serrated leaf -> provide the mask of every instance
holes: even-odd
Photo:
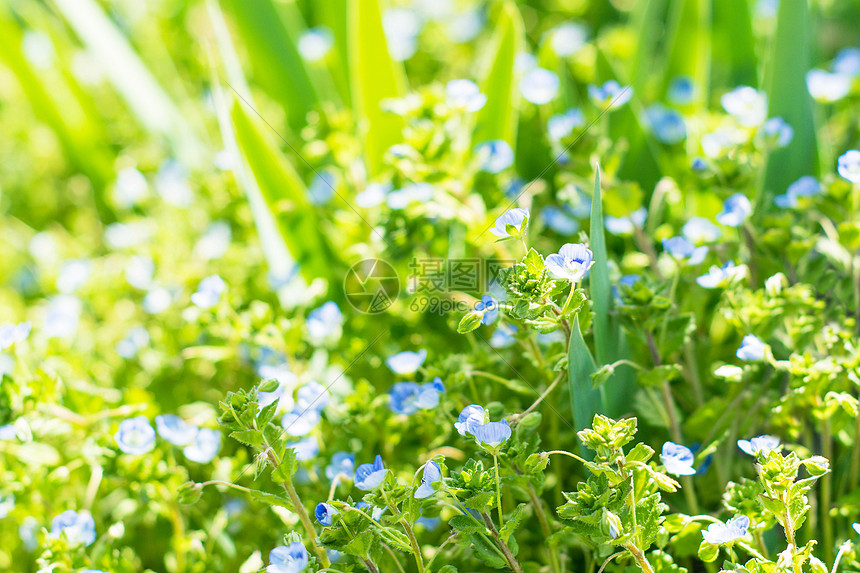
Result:
[[[501,527],[499,531],[500,536],[505,543],[508,543],[509,539],[519,526],[524,516],[524,511],[527,504],[521,502],[517,507],[512,514],[506,517],[505,523]]]
[[[230,437],[246,445],[254,447],[258,447],[262,446],[264,442],[262,433],[257,430],[242,430],[240,431],[235,431],[230,434]]]

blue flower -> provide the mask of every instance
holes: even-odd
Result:
[[[640,207],[629,215],[621,217],[614,217],[608,215],[604,217],[604,227],[611,233],[617,235],[631,235],[636,227],[641,227],[644,223],[647,217],[647,211],[644,207]]]
[[[191,295],[191,302],[202,309],[208,309],[214,307],[219,301],[226,287],[225,281],[219,275],[212,275],[205,278],[200,282],[197,292]]]
[[[504,238],[515,236],[508,227],[513,227],[513,230],[520,235],[524,234],[525,229],[528,225],[529,215],[529,211],[521,208],[515,208],[507,211],[495,219],[493,227],[488,231],[497,237]]]
[[[322,502],[317,505],[315,509],[314,514],[319,523],[325,526],[331,526],[335,515],[339,513],[335,507],[328,503]]]
[[[860,535],[860,523],[856,523],[856,522],[852,524],[852,527],[857,534]]]
[[[0,427],[0,441],[11,441],[16,439],[17,435],[17,430],[13,424],[7,424]]]
[[[316,62],[321,60],[327,55],[334,43],[334,37],[332,32],[327,26],[318,26],[309,29],[300,36],[297,45],[298,52],[305,61],[312,62]]]
[[[391,192],[393,187],[390,183],[369,183],[363,191],[359,192],[355,197],[355,201],[357,205],[363,208],[371,208],[379,206],[386,200],[386,196]]]
[[[359,465],[356,469],[354,480],[355,486],[364,491],[369,491],[377,488],[382,483],[386,476],[387,470],[384,466],[380,455],[376,455],[374,463],[367,463]]]
[[[700,157],[695,157],[691,163],[691,168],[693,171],[700,172],[704,171],[707,167],[707,164],[704,159]]]
[[[469,112],[475,112],[483,108],[487,101],[487,96],[481,92],[478,86],[473,81],[466,79],[458,79],[450,81],[446,84],[446,100],[449,106]]]
[[[593,256],[592,251],[583,244],[579,244],[567,243],[560,248],[558,253],[548,255],[545,262],[547,270],[556,278],[567,280],[580,283],[593,263]]]
[[[298,573],[304,570],[308,564],[308,555],[305,546],[300,542],[296,541],[287,546],[280,546],[276,547],[270,552],[269,557],[270,564],[266,568],[266,573]]]
[[[838,165],[837,170],[840,176],[849,181],[855,184],[860,184],[860,151],[856,150],[850,150],[838,158]]]
[[[694,475],[697,471],[693,468],[694,456],[691,450],[685,446],[677,444],[667,440],[663,445],[660,457],[668,473],[678,476],[683,475]]]
[[[195,436],[194,441],[183,449],[183,453],[186,458],[192,461],[203,464],[211,462],[221,448],[221,432],[216,430],[207,428],[201,428]]]
[[[749,517],[745,515],[740,515],[731,519],[725,523],[720,522],[710,524],[707,530],[702,531],[703,538],[708,543],[715,545],[730,544],[746,536],[750,523]]]
[[[434,461],[429,461],[424,467],[422,481],[421,485],[415,490],[414,497],[417,499],[424,499],[430,496],[434,493],[433,483],[439,482],[441,478],[441,467]]]
[[[328,301],[308,314],[306,324],[309,333],[312,339],[320,340],[324,340],[335,334],[342,325],[343,316],[337,304],[332,301]]]
[[[315,173],[310,183],[307,188],[309,198],[312,204],[317,205],[325,205],[330,201],[335,192],[335,188],[338,183],[337,176],[332,170],[328,169]]]
[[[494,348],[505,348],[515,343],[515,339],[516,327],[512,325],[502,324],[494,331],[489,341],[490,346]]]
[[[695,281],[704,288],[712,289],[717,287],[724,286],[745,275],[747,270],[745,265],[736,266],[733,261],[728,261],[721,267],[711,266],[707,274],[699,276]]]
[[[139,351],[149,344],[150,338],[148,331],[142,326],[138,325],[129,329],[124,338],[116,344],[116,350],[117,354],[126,359],[131,359],[135,357]]]
[[[854,77],[860,76],[860,48],[848,47],[839,51],[833,61],[833,70],[838,73]]]
[[[656,104],[649,107],[646,111],[646,118],[655,137],[661,142],[668,145],[672,145],[682,142],[686,137],[686,125],[683,116],[676,111],[665,107],[659,104]]]
[[[426,359],[427,353],[426,349],[422,349],[417,352],[405,351],[393,355],[386,359],[386,364],[394,373],[404,375],[410,374],[416,372],[422,365]]]
[[[328,404],[330,400],[330,396],[327,389],[321,384],[315,381],[311,381],[298,389],[296,400],[296,407],[302,410],[313,409],[320,411],[324,409]]]
[[[434,189],[433,185],[425,182],[410,184],[398,190],[391,191],[386,198],[387,205],[394,210],[404,209],[409,205],[413,203],[423,203],[429,201],[434,196]]]
[[[551,116],[547,123],[547,127],[549,138],[552,142],[557,142],[572,133],[574,129],[583,126],[585,122],[583,114],[581,110],[577,108],[571,108],[562,114],[558,114]]]
[[[540,105],[548,103],[556,97],[560,83],[558,76],[554,73],[548,70],[539,67],[531,70],[526,73],[519,83],[520,92],[525,99],[533,104]]]
[[[806,82],[808,90],[813,99],[822,103],[832,103],[841,100],[850,92],[853,80],[850,76],[839,73],[833,73],[818,69],[813,69],[806,73]]]
[[[0,350],[4,350],[16,343],[25,340],[28,336],[31,330],[31,322],[21,322],[17,324],[6,324],[0,327]]]
[[[723,205],[723,209],[716,217],[717,222],[723,225],[733,227],[740,227],[752,211],[751,203],[747,197],[739,192],[726,199]]]
[[[578,221],[564,210],[551,206],[544,208],[541,212],[544,222],[550,229],[562,235],[572,235],[580,229],[580,225]]]
[[[160,415],[155,417],[156,427],[159,435],[171,443],[178,446],[185,446],[191,443],[194,439],[198,432],[198,428],[186,422],[178,416],[170,414]]]
[[[667,92],[667,98],[669,102],[675,105],[687,105],[693,102],[695,95],[695,85],[693,79],[688,76],[675,76],[670,82]]]
[[[483,313],[481,322],[485,325],[490,325],[495,321],[499,313],[497,301],[490,295],[483,295],[480,301],[475,306],[475,310]]]
[[[334,481],[339,475],[349,479],[354,475],[355,467],[355,455],[344,451],[338,451],[332,457],[331,462],[325,469],[325,474],[328,479]]]
[[[438,517],[434,517],[432,518],[423,516],[416,520],[416,525],[420,525],[428,531],[433,531],[438,528],[441,523],[441,519]]]
[[[120,423],[119,428],[114,437],[119,448],[127,454],[138,455],[149,452],[153,449],[155,442],[155,431],[150,424],[147,418],[143,416],[137,416],[137,417],[124,420]]]
[[[413,382],[401,382],[393,385],[389,394],[389,404],[392,411],[398,414],[410,415],[422,409],[431,409],[437,406],[440,400],[440,394],[444,389],[441,379],[437,377],[432,382],[421,385]]]
[[[721,98],[721,103],[726,112],[736,118],[741,125],[748,127],[755,127],[760,125],[765,121],[767,112],[767,96],[762,92],[748,86],[741,86],[725,94]]]
[[[562,58],[573,55],[581,49],[585,44],[588,38],[588,31],[586,27],[580,24],[569,22],[560,25],[556,28],[550,31],[550,45],[556,55]]]
[[[483,407],[479,405],[473,404],[465,407],[460,413],[458,417],[458,422],[454,424],[460,435],[465,436],[468,434],[473,434],[475,427],[485,424],[485,411]]]
[[[514,164],[514,153],[510,146],[505,140],[498,139],[480,143],[474,147],[474,155],[477,159],[478,166],[483,171],[494,174],[498,174],[509,167]]]
[[[798,205],[798,199],[802,197],[810,197],[819,194],[821,190],[820,184],[815,177],[806,175],[801,177],[791,184],[789,186],[785,194],[781,194],[774,197],[774,201],[777,206],[781,208],[796,208]]]
[[[95,528],[95,523],[90,513],[85,511],[77,512],[73,510],[67,510],[53,518],[50,537],[56,539],[63,535],[69,543],[73,545],[82,544],[87,547],[94,542],[96,537]]]
[[[632,86],[621,86],[616,80],[609,80],[601,86],[593,85],[588,85],[587,89],[589,97],[596,106],[602,109],[607,108],[611,110],[621,107],[630,100],[633,94],[633,90]]]
[[[472,433],[479,444],[489,449],[496,449],[511,436],[512,432],[508,423],[505,419],[499,422],[488,422],[479,426],[475,426]]]
[[[767,350],[767,345],[755,335],[749,334],[744,337],[741,345],[736,352],[736,356],[741,360],[749,362],[763,360]]]
[[[702,262],[708,250],[706,246],[697,247],[685,237],[677,236],[667,239],[663,239],[662,243],[665,250],[677,261],[685,261],[692,265]]]
[[[384,513],[387,508],[381,507],[375,507],[364,501],[359,501],[355,503],[355,507],[365,513],[367,509],[371,509],[369,515],[373,520],[378,522],[381,517]]]
[[[299,409],[298,407],[282,416],[281,424],[285,431],[292,436],[300,437],[308,434],[320,423],[321,417],[319,410],[308,408]]]
[[[794,134],[793,128],[780,117],[775,117],[767,120],[762,128],[765,139],[767,143],[777,148],[781,148],[786,146],[792,141]]]
[[[761,435],[747,440],[738,440],[737,443],[739,449],[751,456],[755,456],[759,453],[766,455],[771,451],[779,448],[780,444],[779,438],[771,435]]]
[[[685,223],[682,229],[682,235],[695,244],[710,243],[718,240],[721,235],[721,231],[719,227],[707,219],[700,217],[693,217]]]
[[[308,461],[316,457],[319,453],[319,443],[316,437],[312,436],[293,442],[286,443],[287,447],[292,448],[295,452],[297,461]]]

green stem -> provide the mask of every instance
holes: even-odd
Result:
[[[528,483],[528,489],[529,495],[541,528],[542,533],[545,539],[550,537],[552,532],[545,512],[543,508],[542,503],[531,483]],[[548,549],[549,560],[553,573],[561,573],[561,567],[558,559],[558,555],[553,546],[549,546]]]
[[[521,567],[505,542],[501,538],[490,517],[485,512],[481,512],[481,515],[485,522],[485,523],[496,543],[501,550],[508,564],[514,573],[522,573]]]
[[[500,475],[498,459],[498,455],[494,452],[493,454],[495,473],[496,488],[497,500],[497,507],[499,519],[499,526],[501,527],[504,523],[502,505],[501,497],[500,480]]]
[[[577,284],[576,282],[570,282],[570,290],[567,298],[561,310],[561,315],[564,315],[568,310],[574,294],[576,290]]]
[[[382,489],[381,492],[386,503],[394,515],[398,517],[400,523],[409,539],[418,569],[419,573],[424,573],[425,569],[423,563],[423,559],[420,548],[411,526],[394,504],[391,503],[384,489]]]
[[[833,520],[829,515],[832,493],[832,473],[828,472],[821,478],[821,514],[823,534],[823,542],[824,558],[825,562],[830,562],[833,557],[833,547],[834,541]],[[829,460],[833,460],[833,442],[831,432],[830,421],[826,419],[822,421],[822,434],[823,456]]]
[[[654,571],[644,554],[638,547],[632,544],[629,544],[624,546],[627,551],[630,552],[640,569],[645,573],[654,573]]]

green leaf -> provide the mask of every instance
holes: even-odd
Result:
[[[611,290],[607,250],[604,231],[600,174],[600,168],[597,164],[595,174],[590,226],[590,245],[594,258],[594,263],[590,271],[589,286],[589,292],[593,305],[594,316],[593,321],[595,351],[599,365],[610,363],[612,342],[610,332],[609,316],[611,297]]]
[[[811,17],[807,0],[780,1],[778,13],[776,33],[767,65],[765,86],[768,98],[768,117],[780,116],[794,129],[794,137],[787,146],[768,153],[764,177],[755,203],[755,218],[759,221],[771,203],[774,195],[785,192],[788,185],[803,175],[814,175],[817,170],[817,151],[811,99],[804,76],[810,67],[813,40],[811,32]]]
[[[575,317],[571,326],[571,334],[569,348],[569,359],[568,378],[573,416],[574,427],[579,431],[589,427],[595,414],[602,410],[602,389],[592,388],[591,377],[596,369],[592,355],[582,336],[579,326],[578,317]],[[589,460],[594,454],[589,450],[583,449],[581,454]]]
[[[499,531],[500,536],[505,543],[507,543],[511,536],[519,526],[524,516],[524,510],[527,504],[521,502],[511,515],[507,516]]]
[[[707,102],[710,66],[711,36],[710,32],[711,0],[676,0],[673,2],[670,29],[668,58],[665,69],[664,86],[677,76],[685,76],[691,78],[695,87],[694,92],[694,103],[701,106]]]
[[[308,198],[308,192],[299,176],[259,123],[253,120],[243,102],[235,101],[231,115],[239,148],[275,220],[287,246],[294,259],[299,263],[302,273],[309,282],[318,277],[328,277],[331,271],[331,258],[316,215]]]
[[[463,316],[457,327],[457,333],[464,334],[470,332],[478,328],[481,324],[483,317],[483,312],[479,311],[472,311]]]
[[[712,43],[711,56],[711,89],[720,88],[732,88],[738,85],[746,85],[754,87],[758,86],[757,69],[757,57],[755,49],[755,38],[752,26],[750,4],[749,0],[717,0],[713,5]]]
[[[381,172],[383,155],[390,147],[402,140],[403,119],[394,114],[384,111],[381,106],[385,99],[402,97],[406,92],[406,79],[401,64],[392,60],[389,53],[382,25],[379,0],[348,0],[348,40],[350,61],[352,96],[356,116],[363,124],[360,128],[368,168],[371,176]]]
[[[473,140],[478,143],[498,139],[505,140],[516,152],[516,137],[519,100],[519,91],[516,85],[514,63],[516,55],[523,49],[524,35],[522,18],[515,4],[511,2],[505,2],[501,7],[491,47],[487,52],[492,58],[487,74],[481,84],[482,92],[488,97],[485,106],[478,112]]]
[[[230,437],[246,445],[254,447],[262,446],[264,442],[262,433],[257,430],[244,430],[240,431],[235,431],[230,434]]]

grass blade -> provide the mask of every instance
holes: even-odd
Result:
[[[806,86],[805,76],[811,61],[812,39],[809,8],[806,0],[780,1],[777,19],[777,28],[768,63],[765,86],[769,101],[769,117],[780,116],[794,128],[794,137],[788,146],[771,152],[768,156],[764,178],[756,200],[755,216],[758,221],[775,194],[784,192],[788,185],[801,176],[815,174],[817,167],[816,139],[811,97]]]
[[[711,52],[711,0],[676,0],[671,9],[672,13],[671,17],[672,21],[668,55],[663,83],[665,88],[674,77],[681,76],[692,78],[695,88],[693,102],[698,106],[703,106],[707,101]]]
[[[592,384],[592,375],[596,370],[594,360],[590,351],[582,336],[577,316],[571,324],[571,334],[568,352],[568,380],[574,426],[577,431],[590,427],[594,414],[602,411],[601,389],[594,388]],[[590,458],[591,452],[585,448],[581,448],[582,456]]]
[[[236,101],[231,112],[231,116],[238,146],[271,212],[275,218],[282,236],[294,259],[299,263],[302,274],[308,282],[318,277],[328,277],[332,266],[330,251],[319,227],[318,219],[308,199],[308,193],[300,177],[272,141],[265,129],[249,115],[243,103]]]
[[[368,168],[372,177],[381,170],[383,156],[390,146],[399,142],[402,136],[403,122],[401,118],[382,109],[381,104],[385,99],[400,97],[406,93],[406,78],[401,64],[392,60],[389,53],[382,24],[379,0],[348,0],[348,39],[350,62],[352,97],[356,115],[364,124],[360,128]]]
[[[755,50],[755,38],[753,33],[750,6],[748,0],[718,0],[713,6],[711,89],[728,88],[740,85],[758,86],[758,75],[757,58]]]
[[[523,21],[514,3],[506,2],[501,9],[490,51],[493,56],[492,62],[482,83],[482,92],[487,95],[487,103],[477,114],[474,141],[479,142],[500,139],[507,141],[512,149],[516,150],[516,139],[519,96],[519,91],[515,83],[515,57],[522,49],[524,40]]]

